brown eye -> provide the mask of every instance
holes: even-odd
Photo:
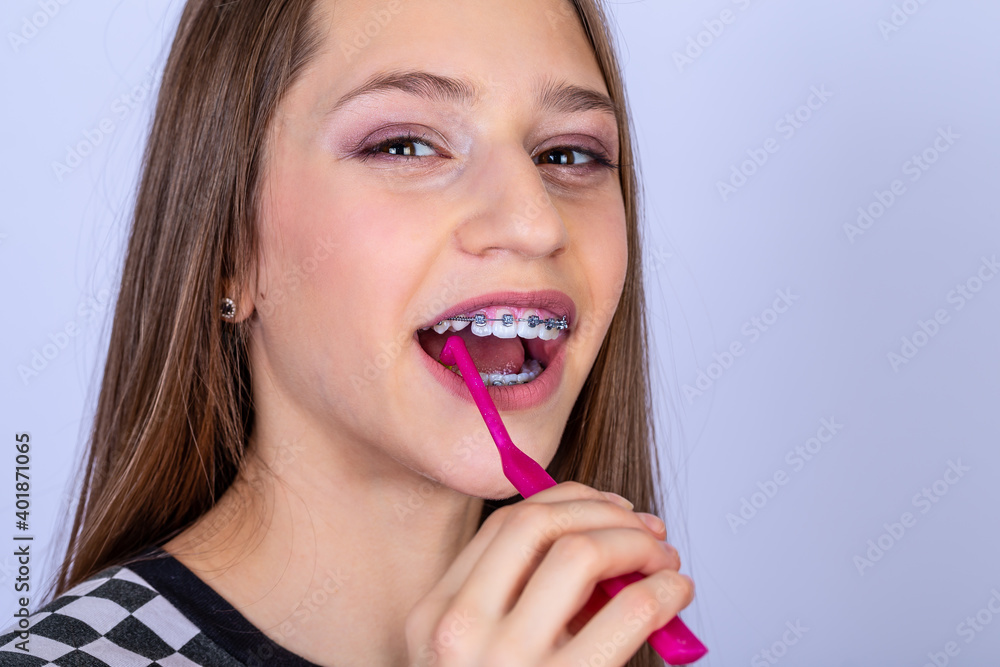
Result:
[[[411,157],[420,157],[434,155],[434,150],[428,143],[419,139],[410,137],[395,137],[380,143],[373,147],[372,152],[396,156]]]
[[[543,152],[539,157],[539,164],[565,165],[584,164],[589,163],[593,161],[592,157],[586,152],[564,148],[558,148]]]

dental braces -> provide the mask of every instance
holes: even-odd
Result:
[[[560,330],[568,328],[567,316],[564,315],[561,319],[549,318],[542,320],[538,315],[532,315],[527,318],[514,318],[512,314],[505,314],[499,318],[487,318],[484,313],[480,313],[473,316],[457,316],[448,318],[439,322],[452,321],[463,321],[470,322],[477,325],[482,326],[489,322],[501,322],[506,327],[514,326],[515,322],[526,322],[530,328],[534,328],[544,323],[546,330],[558,329]]]

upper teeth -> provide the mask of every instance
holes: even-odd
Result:
[[[469,316],[456,316],[452,319],[444,320],[433,326],[435,332],[442,334],[450,330],[457,332],[470,325],[473,334],[483,337],[492,335],[501,338],[510,338],[519,337],[527,339],[539,338],[543,340],[553,340],[560,335],[561,330],[568,327],[565,315],[561,319],[551,318],[542,318],[536,313],[525,312],[521,318],[515,318],[513,314],[498,308],[495,318],[488,318],[484,312]]]

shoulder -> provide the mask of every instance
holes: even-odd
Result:
[[[114,566],[105,569],[57,597],[24,619],[18,619],[0,633],[0,667],[40,667],[46,665],[84,665],[98,667],[112,665],[183,667],[198,666],[239,667],[240,663],[216,645],[157,590],[128,566]]]

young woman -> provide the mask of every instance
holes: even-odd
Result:
[[[605,17],[596,0],[233,0],[188,0],[166,65],[146,155],[78,510],[50,602],[0,638],[0,664],[321,665],[662,665],[644,639],[692,601],[692,588],[657,516],[656,459],[651,432],[636,180],[624,92]],[[459,377],[436,360],[447,335],[464,337],[515,442],[561,484],[522,501],[503,475],[495,448]],[[648,575],[608,601],[595,582],[634,570]]]

